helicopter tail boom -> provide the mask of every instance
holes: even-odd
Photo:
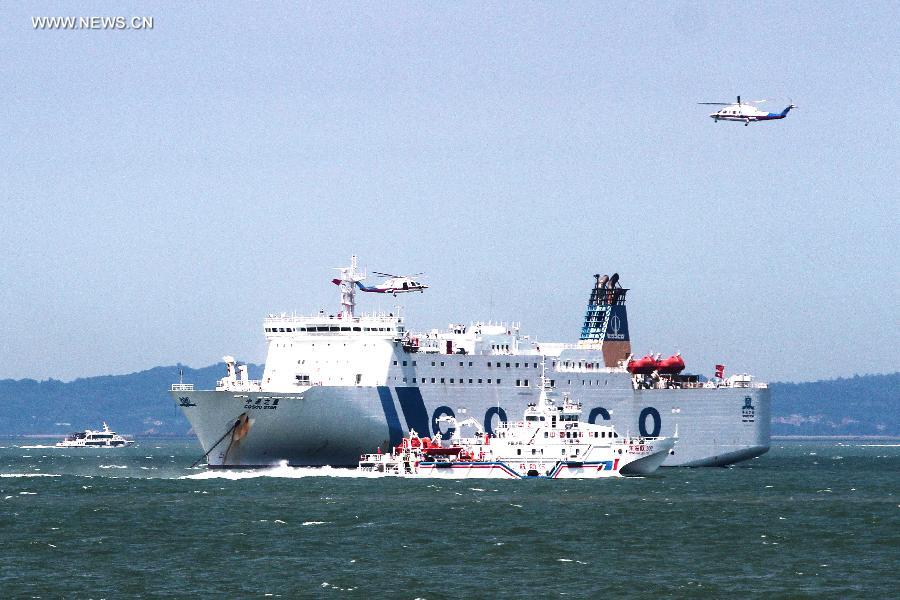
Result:
[[[352,282],[363,292],[378,292],[382,291],[374,287],[369,287],[365,286],[359,281]],[[333,284],[337,285],[341,285],[342,279],[335,278],[331,280]]]
[[[383,291],[376,288],[377,287],[372,287],[364,286],[361,282],[357,281],[355,283],[356,285],[361,291],[366,292],[381,292]]]
[[[785,118],[787,116],[791,109],[796,108],[796,106],[790,103],[782,112],[778,113],[770,113],[763,117],[758,117],[758,120],[776,120]]]

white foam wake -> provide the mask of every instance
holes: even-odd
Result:
[[[361,472],[351,468],[337,468],[328,466],[320,467],[289,467],[285,461],[277,466],[266,469],[238,470],[229,470],[209,469],[193,474],[179,477],[179,479],[225,479],[232,480],[249,479],[262,477],[283,478],[329,477],[344,478],[369,478],[382,477],[378,474],[369,472]]]

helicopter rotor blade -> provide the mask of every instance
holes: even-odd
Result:
[[[725,106],[729,106],[733,104],[734,103],[718,102],[699,102],[696,104],[703,105],[708,105]]]
[[[408,278],[425,275],[425,273],[423,272],[402,275],[398,274],[393,274],[373,271],[372,274],[388,277],[392,277],[401,278],[405,277]]]

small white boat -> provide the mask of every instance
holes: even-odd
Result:
[[[674,447],[675,437],[621,437],[612,426],[580,422],[581,406],[564,395],[559,405],[553,400],[554,393],[544,380],[539,401],[526,407],[523,421],[508,424],[502,422],[493,435],[486,434],[475,419],[459,421],[452,417],[437,419],[450,427],[447,441],[438,435],[433,439],[419,437],[414,430],[388,453],[367,454],[361,457],[358,467],[360,471],[407,477],[454,478],[594,478],[650,474],[658,469]],[[460,432],[463,427],[475,428],[476,436],[463,438]]]
[[[110,430],[106,422],[103,422],[103,430],[92,430],[88,429],[81,432],[77,432],[67,435],[64,440],[56,443],[56,447],[78,448],[82,447],[101,448],[107,448],[124,447],[135,443],[134,441],[125,438]]]

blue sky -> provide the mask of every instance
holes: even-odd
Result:
[[[487,318],[521,321],[523,331],[543,340],[575,341],[594,272],[618,272],[630,293],[630,327],[635,353],[682,351],[690,370],[708,373],[716,361],[770,380],[795,381],[898,370],[898,121],[890,117],[897,104],[900,59],[896,42],[898,3],[743,3],[680,3],[388,3],[234,4],[186,3],[175,10],[156,3],[2,5],[0,9],[0,103],[3,107],[0,190],[0,378],[70,378],[135,371],[163,364],[208,365],[226,353],[261,363],[265,353],[261,319],[267,312],[331,310],[338,302],[330,271],[356,253],[370,270],[426,272],[430,291],[403,299],[410,328],[429,328]],[[748,126],[713,122],[698,101],[730,100],[739,93],[744,99],[778,98],[767,106],[780,111],[790,98],[800,107],[785,120]],[[152,16],[151,31],[36,31],[30,17],[41,16]],[[391,308],[392,300],[363,298],[368,308]]]

